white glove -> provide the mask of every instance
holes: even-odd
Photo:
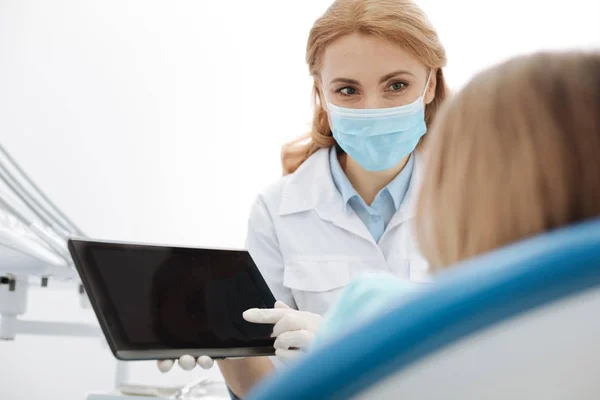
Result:
[[[273,309],[249,309],[243,313],[244,319],[249,322],[263,324],[275,324],[272,336],[276,338],[274,345],[277,357],[284,362],[288,362],[295,359],[304,352],[312,341],[321,321],[322,316],[308,312],[295,310],[291,308],[284,303],[277,301]]]
[[[276,302],[274,309],[249,309],[243,313],[244,319],[249,322],[263,324],[275,324],[272,336],[276,338],[274,345],[276,356],[285,363],[297,358],[310,345],[323,317],[319,315],[303,311],[294,310],[282,302]],[[190,355],[183,355],[177,362],[182,369],[188,371],[193,370],[197,365],[204,369],[209,369],[214,365],[214,360],[207,356],[202,356],[197,359]],[[161,372],[165,373],[171,370],[176,361],[171,359],[157,361],[158,368]]]
[[[192,370],[197,365],[204,369],[209,369],[214,365],[214,361],[211,357],[205,356],[198,357],[197,359],[190,355],[185,355],[180,357],[177,361],[179,365],[183,370],[188,371]],[[166,359],[168,360],[159,360],[157,363],[158,368],[163,374],[171,370],[176,361],[177,360]]]

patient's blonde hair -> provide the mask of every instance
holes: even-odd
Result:
[[[600,54],[570,53],[542,53],[516,58],[479,74],[452,100],[443,109],[432,128],[425,175],[417,211],[417,234],[422,251],[433,267],[441,267],[551,229],[600,215]]]
[[[323,108],[317,82],[324,50],[336,39],[354,33],[376,36],[397,44],[402,47],[423,64],[436,72],[437,85],[434,100],[426,106],[425,123],[429,126],[448,92],[442,69],[447,64],[446,54],[436,32],[423,12],[412,0],[336,0],[314,24],[310,32],[306,52],[306,60],[310,73],[315,79],[313,90],[313,104],[314,112],[311,130],[307,135],[285,145],[282,151],[282,163],[284,174],[292,173],[309,157],[318,150],[335,144],[325,109]]]

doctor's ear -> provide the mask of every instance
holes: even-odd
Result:
[[[437,75],[438,69],[436,69],[431,72],[430,80],[429,78],[429,84],[424,96],[424,103],[427,104],[431,103],[435,98],[436,89],[437,85]]]

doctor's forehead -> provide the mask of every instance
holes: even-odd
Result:
[[[351,34],[340,38],[330,44],[324,51],[320,75],[323,83],[327,85],[333,80],[340,78],[355,80],[365,84],[377,82],[383,77],[395,71],[405,70],[416,76],[426,75],[425,66],[401,46],[392,42],[377,37],[359,34]]]

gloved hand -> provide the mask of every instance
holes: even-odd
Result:
[[[157,363],[158,368],[161,372],[165,373],[171,370],[176,361],[182,369],[188,371],[192,370],[197,365],[204,369],[210,369],[214,364],[214,360],[210,357],[206,356],[202,356],[197,359],[190,355],[184,355],[177,360],[173,360],[169,359],[165,360],[159,360]]]
[[[312,341],[315,334],[321,322],[322,316],[308,312],[295,310],[291,308],[284,303],[277,301],[273,309],[249,309],[243,313],[244,319],[249,322],[261,324],[275,324],[272,336],[276,338],[274,345],[277,357],[284,362],[288,362],[295,359],[304,352]]]
[[[175,363],[176,361],[182,369],[186,371],[190,371],[194,369],[196,365],[200,366],[203,369],[210,369],[214,364],[214,359],[208,356],[201,356],[196,359],[190,355],[185,355],[176,360],[169,359],[156,361],[158,368],[161,372],[166,373],[170,371]],[[233,357],[225,359],[229,360],[235,360],[242,359],[245,357]]]
[[[277,301],[273,309],[260,309],[256,308],[247,310],[242,314],[245,320],[252,323],[265,324],[275,324],[272,336],[276,338],[274,345],[276,357],[284,362],[290,362],[305,352],[312,341],[322,319],[320,315],[309,312],[294,310],[284,303]],[[207,356],[202,356],[197,359],[190,355],[184,355],[177,361],[181,368],[187,371],[194,369],[196,364],[205,369],[209,369],[214,365],[214,360]],[[170,371],[175,363],[175,360],[159,360],[157,364],[160,371],[164,373]]]

